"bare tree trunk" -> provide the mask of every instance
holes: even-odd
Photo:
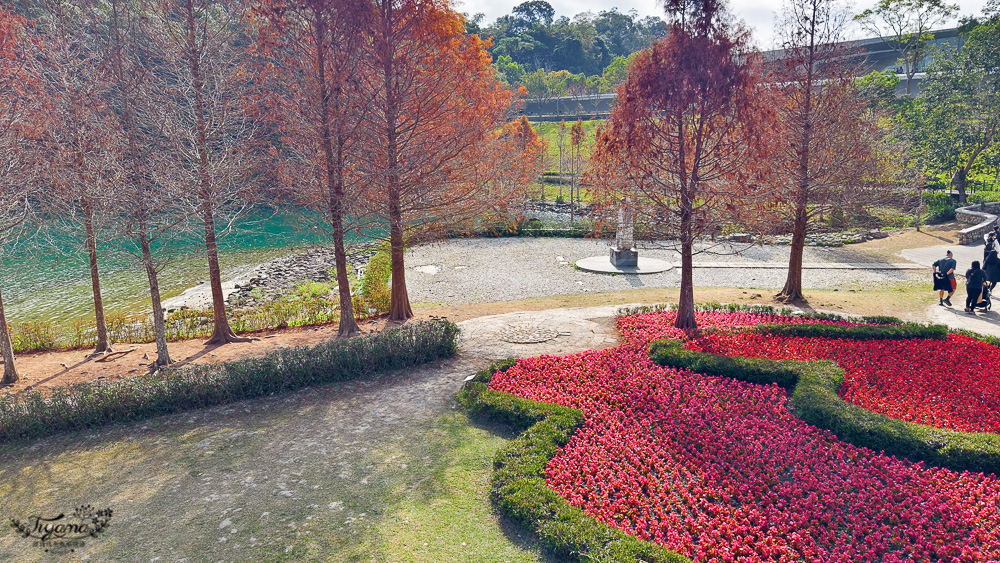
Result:
[[[13,348],[10,337],[2,298],[2,294],[0,294],[0,349],[4,364],[4,371],[2,379],[0,379],[0,385],[7,385],[15,383],[19,378],[16,368]]]
[[[336,271],[341,312],[339,322],[338,337],[346,338],[358,333],[360,329],[355,319],[353,311],[353,305],[347,269],[346,251],[344,241],[344,232],[342,218],[337,218],[334,225],[334,239]]]
[[[405,279],[404,252],[404,220],[402,213],[399,170],[400,166],[397,141],[397,118],[398,112],[396,95],[392,89],[395,81],[393,63],[393,58],[390,54],[383,59],[383,76],[386,82],[386,103],[385,122],[386,126],[387,182],[390,230],[391,280],[389,322],[404,322],[414,316],[409,302]]]
[[[916,212],[916,231],[919,232],[921,231],[922,217],[922,213],[924,205],[923,190],[922,184],[918,190],[918,202]]]
[[[559,200],[563,200],[563,177],[564,169],[563,148],[561,145],[558,147],[559,153]]]
[[[214,217],[210,203],[205,201],[203,211],[205,226],[205,236],[208,258],[213,307],[214,330],[212,336],[205,344],[209,345],[224,344],[234,342],[250,342],[251,338],[239,337],[232,331],[227,318],[221,282],[221,270],[219,265],[217,245],[215,233]]]
[[[354,317],[347,265],[343,209],[344,194],[343,175],[343,140],[341,139],[338,147],[336,163],[336,176],[330,202],[330,212],[333,229],[336,271],[340,308],[340,315],[338,333],[339,338],[346,338],[361,332]]]
[[[94,354],[106,353],[112,350],[109,340],[101,290],[97,256],[96,239],[93,223],[93,210],[90,205],[84,205],[85,223],[85,230],[86,234],[95,313],[97,343]]]
[[[326,73],[327,20],[317,14],[316,39],[316,63],[318,71],[318,93],[320,108],[320,121],[319,134],[325,159],[327,187],[329,196],[328,205],[329,218],[333,231],[336,272],[338,288],[340,312],[338,337],[345,338],[361,332],[354,318],[347,266],[343,219],[343,206],[345,194],[343,173],[344,169],[343,147],[346,140],[338,130],[337,148],[334,152],[332,134],[329,123],[330,117],[329,96]]]
[[[173,363],[168,352],[165,331],[165,321],[158,282],[158,275],[152,257],[148,237],[143,224],[140,228],[140,234],[139,238],[142,255],[142,261],[145,267],[149,284],[154,323],[154,329],[157,352],[157,357],[154,364],[157,368]]]
[[[219,265],[214,218],[213,201],[214,191],[212,187],[208,151],[206,113],[203,96],[204,83],[201,70],[195,33],[198,25],[195,19],[195,9],[193,0],[187,0],[186,21],[186,45],[195,101],[196,135],[198,158],[197,170],[205,229],[205,239],[208,258],[210,283],[212,294],[214,330],[206,345],[219,345],[234,342],[248,342],[252,339],[236,336],[229,325],[222,291],[221,272]]]
[[[787,303],[803,301],[802,288],[802,276],[803,254],[805,243],[808,217],[805,198],[800,197],[796,203],[796,208],[790,252],[789,266],[785,284],[780,293],[776,295],[777,300]]]
[[[414,316],[409,302],[405,279],[403,226],[398,192],[394,190],[390,192],[390,238],[391,260],[391,295],[389,320],[393,322],[402,322]]]
[[[967,200],[967,195],[966,191],[967,187],[967,173],[965,167],[960,167],[955,173],[952,178],[952,184],[958,192],[959,203],[965,204]]]
[[[682,188],[680,202],[681,279],[679,299],[675,327],[686,330],[697,330],[697,321],[695,316],[693,290],[693,268],[692,203],[686,189]]]

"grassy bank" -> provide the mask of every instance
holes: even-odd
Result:
[[[559,172],[559,148],[560,122],[533,122],[532,125],[542,139],[548,143],[547,153],[545,159],[545,172]],[[597,128],[603,124],[605,120],[584,120],[583,125],[585,136],[581,152],[581,158],[584,162],[588,162],[593,145]],[[576,120],[566,120],[566,124],[563,142],[564,172],[568,173],[570,152],[570,131]]]

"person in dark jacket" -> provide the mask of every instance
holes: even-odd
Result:
[[[981,269],[979,261],[973,261],[972,266],[965,274],[967,285],[967,298],[965,311],[971,314],[975,314],[974,308],[978,302],[986,280],[985,272]]]
[[[992,291],[1000,281],[1000,256],[995,249],[991,249],[987,254],[983,264],[983,269],[985,273],[989,289]]]

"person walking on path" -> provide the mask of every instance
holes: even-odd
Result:
[[[992,291],[1000,281],[1000,254],[994,249],[990,249],[983,263],[983,269],[985,273],[989,289]]]
[[[979,261],[973,261],[972,266],[965,274],[967,286],[967,297],[965,311],[975,315],[974,309],[978,303],[986,280],[985,272],[981,269]]]
[[[951,306],[950,297],[954,294],[957,284],[954,273],[958,263],[953,259],[953,255],[952,251],[948,250],[945,257],[934,262],[931,269],[934,273],[934,289],[939,291],[939,305],[943,305]],[[947,297],[944,296],[945,292],[948,293]]]

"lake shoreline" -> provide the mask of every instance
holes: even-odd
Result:
[[[297,252],[258,264],[234,276],[230,276],[222,282],[223,296],[229,309],[252,308],[260,302],[274,300],[285,294],[298,285],[305,282],[329,282],[335,278],[335,254],[332,246],[313,246]],[[187,309],[200,310],[211,309],[212,303],[211,287],[207,280],[188,288],[178,295],[164,300],[162,306],[166,313]],[[348,264],[357,277],[361,277],[370,259],[377,251],[378,242],[348,244]]]

